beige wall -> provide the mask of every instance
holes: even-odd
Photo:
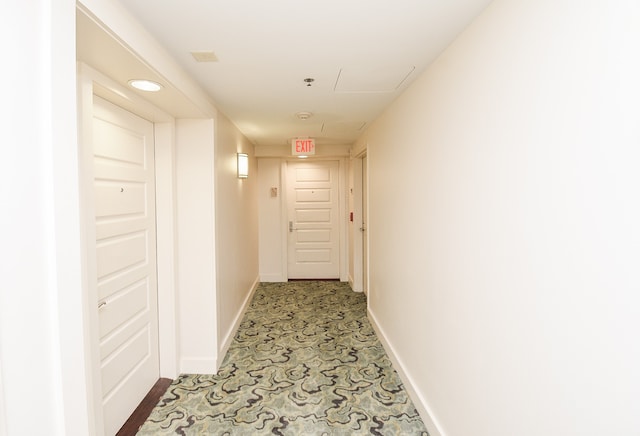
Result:
[[[370,189],[370,312],[418,398],[431,434],[452,436],[638,435],[638,412],[640,352],[636,333],[640,330],[640,228],[640,172],[637,167],[640,160],[640,62],[638,55],[640,4],[630,1],[495,1],[384,114],[359,141],[356,150],[368,146]]]
[[[212,120],[176,120],[177,215],[178,219],[178,294],[181,372],[215,373],[224,355],[242,314],[245,305],[258,282],[258,217],[256,191],[257,181],[253,147],[225,116],[219,113]],[[244,180],[237,178],[236,152],[247,152],[250,156],[250,177]]]
[[[281,171],[284,164],[280,158],[258,158],[258,167],[259,192],[258,196],[259,214],[259,258],[260,280],[264,282],[287,282],[286,253],[286,231],[284,227],[285,216],[283,216],[283,186],[281,178]],[[271,188],[277,188],[277,196],[271,196]]]
[[[180,373],[215,373],[218,349],[217,336],[217,318],[215,228],[214,153],[214,119],[203,120],[176,120],[176,162],[178,282],[178,317]]]
[[[218,325],[219,363],[224,356],[225,349],[235,332],[243,307],[258,281],[258,216],[257,193],[257,168],[253,146],[224,115],[218,114],[216,124],[215,171],[216,229]],[[249,177],[245,179],[237,178],[237,152],[247,153],[250,157]]]

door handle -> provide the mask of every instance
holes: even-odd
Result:
[[[289,232],[293,232],[293,230],[298,230],[293,227],[293,221],[289,221]]]

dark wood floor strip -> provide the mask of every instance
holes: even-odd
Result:
[[[160,378],[155,384],[136,409],[118,432],[116,436],[132,436],[136,434],[140,427],[147,419],[162,396],[166,391],[172,382],[172,380],[167,378]]]

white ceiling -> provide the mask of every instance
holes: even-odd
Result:
[[[351,144],[362,132],[488,4],[489,0],[221,0],[121,0],[121,2],[211,97],[214,102],[255,145],[287,145],[293,137],[304,136],[315,138],[317,144]],[[139,77],[133,56],[129,63],[112,57],[127,55],[104,47],[110,43],[91,28],[89,21],[78,19],[78,57],[125,84],[128,78]],[[191,51],[213,51],[218,62],[196,62]],[[294,115],[303,110],[314,115],[304,122]],[[304,81],[305,77],[315,79],[309,87]]]

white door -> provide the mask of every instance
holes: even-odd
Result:
[[[288,240],[288,279],[335,279],[340,277],[339,232],[338,210],[339,200],[339,161],[308,161],[306,162],[290,162],[287,166]]]
[[[363,266],[362,264],[363,278],[363,290],[365,294],[368,294],[368,235],[367,231],[368,215],[368,178],[367,159],[365,155],[362,159],[362,225],[360,229],[362,233],[362,245],[363,251],[362,256]]]
[[[93,140],[97,285],[100,370],[105,434],[114,435],[159,378],[158,326],[156,260],[154,161],[154,143],[152,123],[94,96]]]

